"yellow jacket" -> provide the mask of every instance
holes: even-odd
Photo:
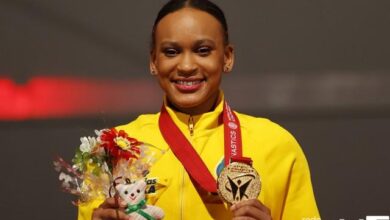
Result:
[[[320,218],[312,189],[309,168],[305,157],[300,147],[292,135],[278,125],[266,119],[236,113],[240,121],[243,145],[243,156],[252,158],[254,168],[261,174],[262,188],[259,198],[270,210],[274,220],[282,219],[287,220],[300,220],[304,218]],[[160,207],[164,210],[166,220],[190,219],[194,220],[217,219],[231,219],[231,214],[226,206],[213,196],[195,188],[183,166],[175,156],[161,135],[158,124],[159,113],[147,115],[142,115],[129,124],[118,127],[139,140],[167,150],[165,154],[156,162],[148,176],[148,202]],[[191,116],[177,112],[167,107],[168,112],[183,133],[192,144],[215,178],[217,178],[217,167],[223,162],[224,152],[223,124],[219,123],[218,119],[223,109],[223,100],[214,111],[197,116]],[[79,205],[79,220],[91,220],[91,211],[103,201],[95,201],[88,204]],[[191,121],[193,121],[193,132],[189,130]]]

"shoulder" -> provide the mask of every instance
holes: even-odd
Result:
[[[159,113],[154,113],[156,114],[144,114],[140,115],[134,120],[126,124],[120,125],[115,128],[119,130],[124,130],[127,132],[132,132],[141,131],[145,129],[151,129],[149,128],[158,126],[158,123]]]
[[[294,138],[289,131],[288,131],[280,125],[274,122],[269,119],[260,117],[256,117],[240,113],[236,113],[240,121],[241,128],[246,131],[250,133],[258,134],[258,135],[262,134],[265,136],[269,136],[273,138],[291,139],[295,139]]]
[[[260,117],[256,117],[240,113],[237,113],[238,118],[239,118],[242,131],[244,133],[253,141],[257,142],[259,146],[263,146],[263,149],[275,153],[286,153],[301,154],[301,149],[298,143],[295,138],[290,132],[280,125],[274,122],[269,119]]]

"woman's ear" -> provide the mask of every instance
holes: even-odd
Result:
[[[234,50],[233,45],[229,44],[225,46],[224,57],[224,64],[223,71],[227,73],[231,71],[233,69],[235,56],[234,55]]]
[[[149,63],[150,73],[151,75],[156,76],[158,74],[157,69],[155,63],[155,53],[156,52],[152,51],[150,53],[150,59]]]

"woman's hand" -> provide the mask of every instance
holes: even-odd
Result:
[[[242,201],[234,205],[230,208],[233,214],[233,220],[270,220],[272,219],[270,211],[267,207],[258,200],[254,199],[250,199],[252,200],[248,200]]]
[[[127,204],[123,204],[118,198],[112,197],[114,198],[109,198],[104,201],[98,208],[94,209],[93,213],[92,214],[92,220],[131,220],[131,217],[124,213],[124,211],[123,211]]]

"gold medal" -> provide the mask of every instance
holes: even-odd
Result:
[[[223,169],[217,180],[217,188],[219,196],[226,202],[230,204],[234,204],[241,201],[251,199],[257,199],[260,193],[261,189],[261,182],[260,177],[257,171],[251,166],[247,164],[238,162],[232,162],[227,166]]]

